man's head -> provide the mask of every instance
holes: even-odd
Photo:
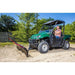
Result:
[[[57,29],[59,29],[59,26],[57,26]]]

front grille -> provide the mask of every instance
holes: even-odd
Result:
[[[29,43],[36,43],[36,40],[34,39],[29,39]]]

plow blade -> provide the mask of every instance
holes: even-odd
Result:
[[[24,47],[17,46],[17,49],[25,53],[26,57],[30,56],[28,54],[28,50]]]
[[[26,57],[30,56],[28,54],[28,50],[23,46],[14,41],[10,38],[7,38],[16,45],[17,45],[17,49],[25,53]]]

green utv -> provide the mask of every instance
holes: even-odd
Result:
[[[68,50],[70,46],[69,41],[71,36],[69,35],[65,35],[64,32],[65,26],[65,22],[60,20],[53,20],[55,21],[50,21],[46,23],[44,23],[41,29],[38,34],[36,34],[32,35],[29,39],[29,50],[32,49],[36,49],[34,48],[39,49],[37,50],[41,53],[45,53],[48,52],[49,49],[58,47],[62,48],[66,50],[67,48]],[[54,31],[57,26],[59,26],[62,31],[60,39],[57,39],[54,34]]]

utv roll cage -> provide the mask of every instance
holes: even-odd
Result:
[[[52,20],[54,21],[49,21],[43,24],[46,25],[54,25],[61,24],[65,25],[65,22],[60,20]]]
[[[64,35],[65,23],[64,21],[60,20],[52,20],[54,21],[49,21],[43,24],[44,25],[51,25],[49,26],[56,25],[63,24],[63,30],[62,34]],[[60,26],[60,28],[61,28],[61,27]],[[53,29],[54,29],[54,28],[53,27]]]

